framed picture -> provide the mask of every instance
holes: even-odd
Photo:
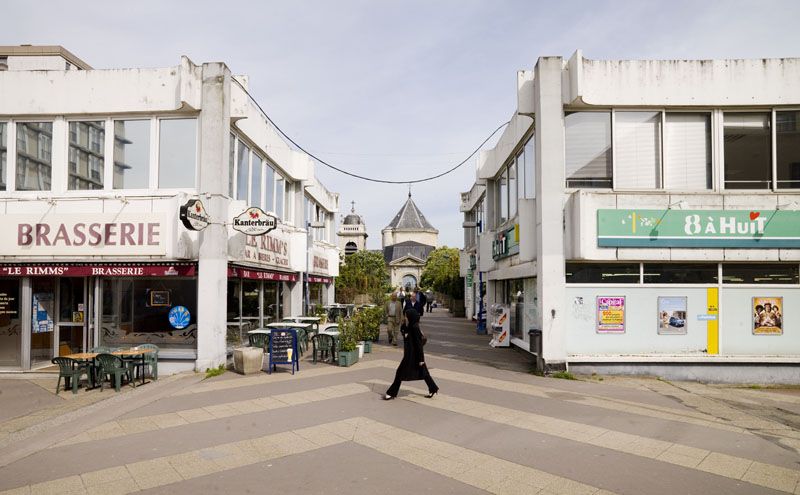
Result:
[[[84,312],[82,311],[73,311],[72,314],[72,322],[75,323],[83,323],[84,321]]]
[[[687,310],[688,298],[685,296],[658,296],[658,303],[657,313],[658,320],[657,333],[660,335],[686,335],[688,323],[687,316]]]
[[[596,329],[597,333],[625,333],[625,296],[599,296],[596,298],[597,310]]]
[[[783,297],[752,297],[753,331],[753,335],[783,335],[784,310]]]
[[[170,307],[170,291],[166,290],[160,291],[152,290],[149,294],[150,298],[149,305],[153,307]]]

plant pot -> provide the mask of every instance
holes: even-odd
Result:
[[[352,351],[339,351],[338,355],[339,359],[339,366],[346,367],[352,366],[353,364],[357,363],[359,359],[358,350]]]
[[[372,346],[372,342],[368,340],[364,342],[364,353],[371,353]]]
[[[364,352],[365,344],[364,342],[359,342],[357,345],[358,352],[358,356],[359,358],[363,357]]]
[[[262,371],[264,354],[262,348],[244,347],[234,349],[233,355],[234,361],[234,370],[238,373],[246,375]]]

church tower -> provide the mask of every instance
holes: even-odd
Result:
[[[393,287],[413,288],[418,286],[424,266],[429,254],[438,246],[438,230],[431,225],[415,204],[409,191],[407,200],[389,224],[382,231],[382,242],[384,257],[391,273],[391,283]]]
[[[363,218],[359,215],[355,213],[354,202],[353,200],[350,214],[344,217],[337,233],[338,239],[338,247],[346,256],[366,249],[366,240],[368,236]]]

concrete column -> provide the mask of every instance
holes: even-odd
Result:
[[[230,70],[222,63],[208,63],[202,65],[202,109],[199,119],[200,142],[198,190],[210,216],[216,222],[222,222],[227,218],[228,206],[228,170],[230,106]],[[211,224],[199,234],[199,249],[197,358],[194,369],[201,371],[224,364],[226,359],[227,246],[228,233],[225,225]]]
[[[304,285],[301,277],[297,282],[286,284],[284,294],[285,297],[284,302],[284,316],[294,316],[301,315],[303,306]]]
[[[335,281],[325,286],[323,293],[323,305],[330,305],[335,303]]]
[[[564,237],[563,226],[564,218],[563,191],[565,186],[564,131],[562,97],[562,57],[540,57],[535,68],[534,87],[536,170],[536,206],[535,210],[536,228],[537,279],[536,291],[538,295],[539,307],[537,324],[543,333],[543,357],[548,367],[560,367],[566,360],[565,343],[566,339],[565,310]]]

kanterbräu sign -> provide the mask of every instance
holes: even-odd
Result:
[[[776,210],[710,210],[644,209],[640,210],[618,209],[598,209],[597,225],[598,247],[678,247],[703,248],[800,248],[800,211]]]

